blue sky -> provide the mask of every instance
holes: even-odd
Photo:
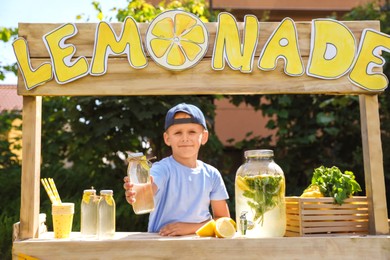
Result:
[[[12,28],[16,28],[19,22],[28,23],[43,23],[41,22],[54,23],[83,22],[87,21],[94,22],[100,21],[96,17],[97,13],[94,9],[93,5],[91,4],[93,0],[1,0],[0,7],[0,27]],[[114,17],[115,12],[109,12],[113,7],[122,8],[126,7],[127,1],[125,0],[96,0],[101,3],[104,16]],[[4,65],[12,63],[16,61],[12,50],[11,43],[4,44],[0,42],[0,64]],[[16,77],[7,74],[6,80],[0,83],[1,84],[16,84]],[[83,15],[83,20],[76,20],[76,15]]]

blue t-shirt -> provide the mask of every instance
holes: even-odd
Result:
[[[155,209],[150,214],[149,219],[148,232],[158,232],[164,225],[174,222],[178,222],[199,223],[212,218],[210,211],[210,200],[227,200],[229,197],[220,172],[214,167],[198,160],[196,168],[190,168],[183,165],[174,160],[175,159],[171,156],[154,163],[151,169],[151,174],[158,189],[154,197]]]

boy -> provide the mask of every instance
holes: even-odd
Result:
[[[200,147],[208,141],[208,132],[205,117],[199,108],[193,105],[182,103],[170,109],[167,113],[165,123],[164,141],[172,150],[172,155],[153,164],[151,172],[155,204],[155,209],[150,214],[149,219],[148,232],[156,232],[164,236],[176,236],[194,234],[196,230],[212,218],[209,208],[211,204],[214,219],[231,216],[226,201],[228,194],[220,173],[216,168],[197,159]],[[130,204],[135,203],[135,193],[129,180],[125,177],[124,184],[126,199]]]

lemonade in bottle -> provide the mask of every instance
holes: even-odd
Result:
[[[116,228],[116,206],[115,201],[113,197],[113,190],[100,190],[100,199],[98,205],[97,231],[98,237],[100,239],[110,238],[114,237]]]
[[[133,153],[129,155],[128,161],[129,163],[127,173],[131,183],[133,183],[133,188],[136,193],[135,197],[135,201],[132,205],[135,214],[142,214],[149,213],[154,210],[154,199],[152,186],[150,176],[150,166],[149,162],[146,158],[142,153]]]
[[[286,227],[285,190],[285,180],[283,171],[273,160],[273,150],[250,150],[245,152],[246,162],[237,170],[235,184],[235,192],[236,214],[237,230],[239,235],[247,237],[280,237],[284,236]]]
[[[81,205],[81,212],[80,217],[81,215],[80,228],[80,232],[82,236],[93,236],[97,235],[97,224],[98,210],[99,196],[96,195],[96,190],[92,188],[90,189],[84,190]]]

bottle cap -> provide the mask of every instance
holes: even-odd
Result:
[[[82,192],[85,194],[96,194],[96,190],[94,189],[87,189]]]
[[[245,151],[244,156],[247,157],[273,157],[274,155],[274,154],[273,150],[265,149],[261,149],[257,150],[251,150]]]
[[[142,152],[138,152],[136,153],[129,153],[129,157],[131,158],[142,157],[144,154]]]
[[[113,190],[101,190],[100,193],[100,195],[113,195]]]

